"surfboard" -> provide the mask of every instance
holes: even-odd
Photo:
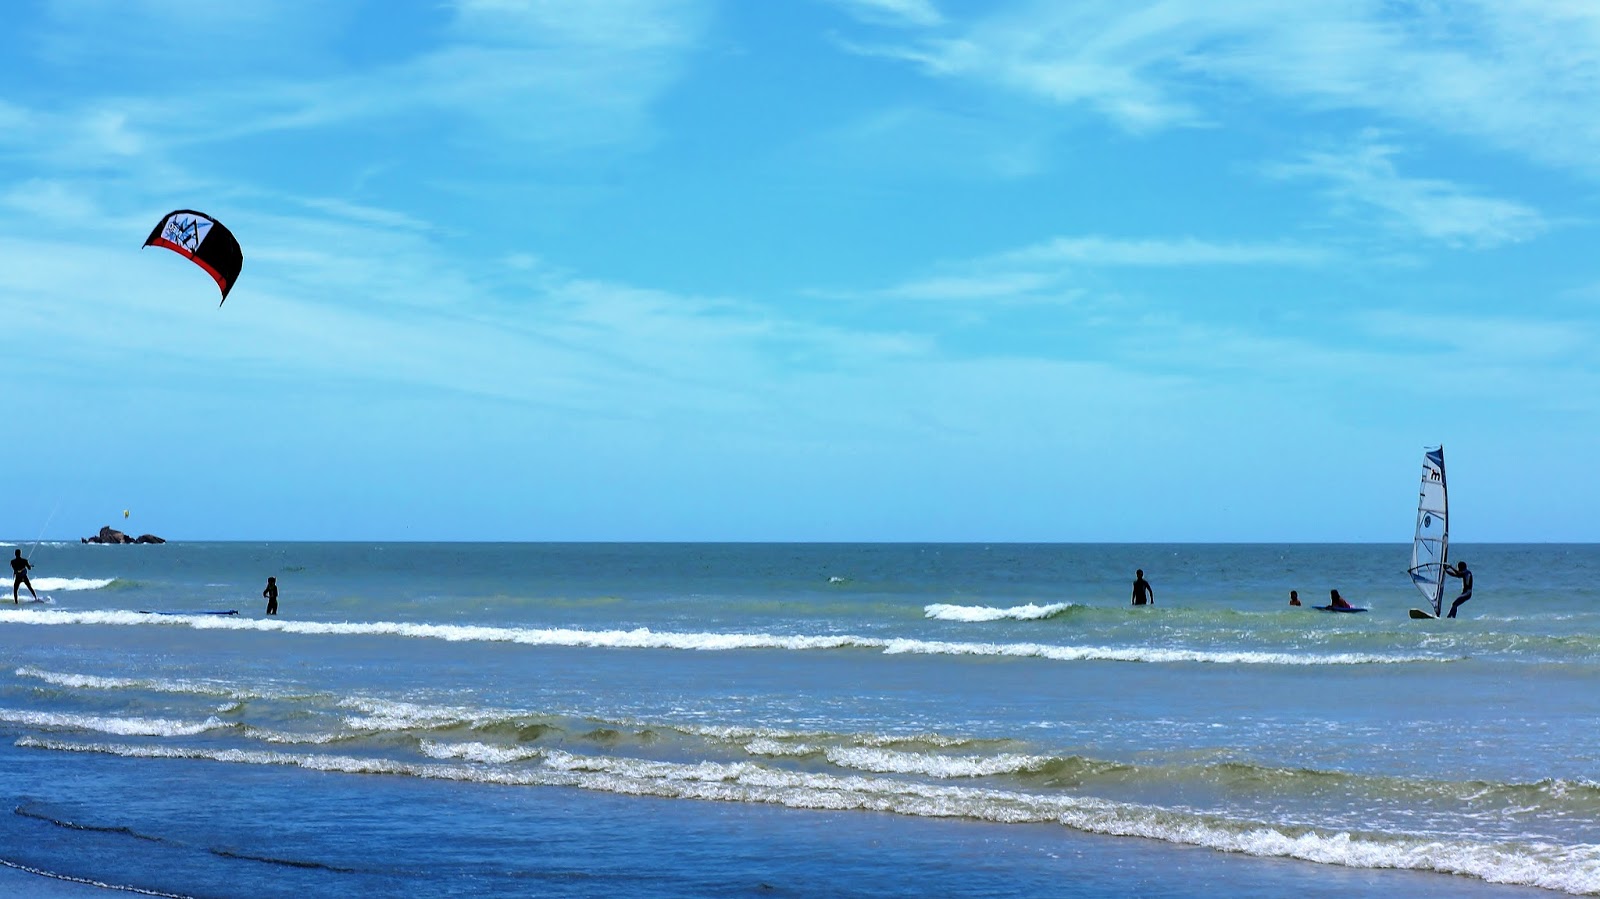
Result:
[[[188,611],[138,610],[142,614],[171,615],[222,615],[226,616],[238,614],[237,610],[218,610],[212,611],[206,610]]]
[[[1434,619],[1439,616],[1432,614],[1432,613],[1417,609],[1411,609],[1408,616],[1413,619]]]
[[[1365,612],[1369,609],[1358,607],[1337,607],[1329,605],[1327,606],[1320,606],[1312,607],[1318,610],[1332,612],[1352,613],[1359,612]]]

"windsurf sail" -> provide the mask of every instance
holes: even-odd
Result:
[[[1427,601],[1435,616],[1439,615],[1443,596],[1448,543],[1448,502],[1443,450],[1442,445],[1425,451],[1410,572],[1413,582]]]

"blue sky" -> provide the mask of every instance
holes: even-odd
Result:
[[[8,486],[0,535],[78,537],[107,524],[179,539],[1408,541],[1423,446],[1445,443],[1457,541],[1600,541],[1600,480],[1586,473],[1599,448],[1600,5],[1560,2],[947,2],[943,0],[249,0],[201,5],[139,0],[17,0],[0,35],[0,292],[7,322]],[[231,228],[245,249],[244,271],[224,307],[203,271],[141,241],[172,208],[204,209]]]

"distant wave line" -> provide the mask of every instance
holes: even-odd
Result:
[[[568,628],[518,628],[482,625],[450,625],[397,622],[330,622],[248,619],[198,614],[153,616],[121,611],[0,610],[0,624],[56,625],[185,626],[200,630],[234,630],[316,635],[362,635],[436,639],[451,642],[505,642],[537,646],[714,651],[774,649],[793,650],[867,649],[889,654],[911,654],[1037,658],[1058,661],[1116,661],[1158,663],[1258,664],[1300,666],[1453,662],[1459,659],[1436,655],[1389,655],[1370,653],[1297,653],[1254,650],[1203,650],[1156,647],[1071,646],[1034,643],[978,643],[842,635],[816,636],[749,633],[659,632],[645,628],[593,631]]]

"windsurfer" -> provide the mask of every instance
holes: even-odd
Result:
[[[26,585],[34,600],[38,602],[38,597],[32,585],[27,572],[32,567],[30,561],[23,557],[21,549],[17,549],[10,563],[14,573],[14,579],[13,592],[14,604],[19,604],[19,586]]]
[[[1132,605],[1139,605],[1154,604],[1152,586],[1145,580],[1143,570],[1139,568],[1136,572],[1136,578],[1132,587]]]
[[[1451,618],[1456,617],[1458,607],[1472,598],[1473,582],[1473,575],[1463,560],[1459,560],[1454,567],[1446,565],[1443,569],[1445,574],[1462,579],[1462,592],[1453,602],[1446,617]]]

